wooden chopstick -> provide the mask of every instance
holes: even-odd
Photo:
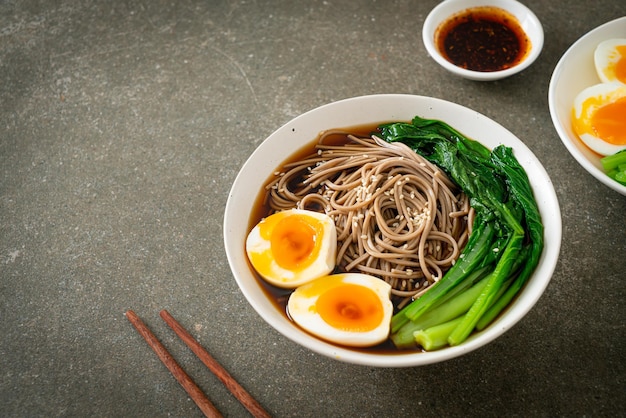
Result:
[[[194,353],[205,365],[228,389],[254,417],[262,417],[266,418],[270,417],[269,413],[229,374],[227,370],[218,363],[193,337],[193,336],[175,320],[167,310],[163,310],[159,313],[161,317],[179,337]]]
[[[222,417],[222,415],[189,376],[181,367],[162,344],[158,340],[156,337],[142,321],[131,309],[126,312],[127,318],[157,355],[162,362],[185,390],[203,413],[207,417]]]

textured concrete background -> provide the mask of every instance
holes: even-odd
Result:
[[[625,312],[626,199],[592,179],[565,151],[551,123],[547,102],[549,77],[563,52],[590,29],[626,13],[623,0],[526,1],[544,23],[546,39],[543,54],[533,66],[511,79],[489,83],[470,82],[448,75],[427,56],[420,37],[423,20],[436,1],[286,1],[1,1],[0,6],[0,416],[197,416],[201,414],[124,317],[126,309],[135,309],[226,416],[241,416],[246,412],[158,318],[159,309],[168,308],[274,416],[614,416],[623,414],[625,403]],[[296,115],[333,100],[373,93],[408,93],[438,97],[468,106],[496,120],[522,139],[542,161],[553,181],[561,204],[564,232],[561,258],[548,290],[527,317],[497,341],[466,356],[437,365],[405,369],[374,369],[341,363],[316,355],[282,337],[259,318],[237,288],[225,259],[221,225],[228,191],[240,166],[266,136]]]

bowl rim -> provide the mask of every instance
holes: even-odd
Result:
[[[595,40],[604,39],[604,33],[614,31],[617,26],[622,27],[626,30],[626,15],[604,23],[587,32],[570,45],[555,66],[550,79],[548,90],[548,104],[551,117],[554,127],[562,143],[578,163],[590,174],[600,182],[614,191],[626,196],[626,187],[607,176],[605,172],[597,165],[592,162],[582,149],[587,149],[572,132],[568,132],[571,128],[564,125],[571,122],[569,110],[563,120],[560,114],[559,96],[560,86],[563,81],[563,76],[568,73],[569,61],[577,58],[580,53],[580,49]],[[565,90],[572,93],[571,106],[573,106],[573,98],[580,92],[572,90],[571,86]],[[591,50],[588,65],[593,66],[593,50]],[[577,70],[579,73],[581,69],[577,64]],[[586,154],[591,154],[592,150],[588,150]],[[598,78],[596,83],[602,82]]]
[[[543,48],[544,38],[544,33],[542,25],[536,14],[525,5],[515,0],[445,0],[432,9],[425,19],[422,31],[422,37],[424,45],[429,55],[441,66],[452,73],[467,79],[478,81],[491,81],[506,78],[522,71],[529,67],[539,56]],[[465,69],[457,66],[446,59],[439,51],[434,41],[435,35],[440,24],[452,16],[464,10],[484,6],[492,6],[504,9],[515,16],[531,41],[531,50],[519,64],[503,70],[490,72],[483,72]]]
[[[545,169],[531,151],[514,135],[496,122],[479,113],[458,104],[431,97],[401,94],[378,94],[345,99],[323,105],[306,112],[286,123],[271,134],[257,147],[244,164],[233,182],[225,208],[223,228],[225,250],[231,270],[240,290],[253,308],[271,327],[292,341],[314,352],[343,362],[373,367],[411,367],[430,364],[454,358],[472,351],[494,340],[520,321],[536,303],[549,283],[557,263],[560,250],[562,229],[560,209],[555,190]],[[449,115],[458,112],[458,121],[452,122],[464,132],[482,125],[482,131],[510,144],[527,170],[532,168],[531,181],[541,185],[541,196],[536,196],[543,218],[550,217],[549,227],[544,230],[546,243],[536,270],[528,281],[524,290],[507,309],[507,314],[503,315],[487,328],[474,334],[461,345],[431,352],[388,353],[379,354],[340,347],[311,336],[290,322],[286,318],[265,295],[257,278],[252,274],[244,249],[248,220],[242,223],[242,216],[250,217],[249,212],[242,211],[243,203],[250,201],[250,190],[259,191],[258,184],[263,184],[268,177],[260,177],[254,163],[261,158],[266,166],[274,165],[268,172],[268,176],[288,157],[280,158],[278,163],[265,161],[265,156],[275,154],[275,145],[285,141],[284,137],[295,133],[308,123],[337,118],[347,111],[359,118],[367,117],[368,112],[378,112],[381,108],[392,114],[391,106],[413,115],[426,112]],[[312,141],[322,129],[355,126],[355,123],[335,124],[330,126],[319,126],[317,132],[306,141]],[[411,116],[393,118],[383,117],[379,120],[365,121],[361,124],[384,122],[394,119],[405,120]],[[300,142],[299,149],[308,142]],[[241,234],[242,228],[246,229],[245,234]]]

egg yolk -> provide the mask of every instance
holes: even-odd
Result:
[[[315,259],[319,251],[319,245],[317,245],[317,236],[323,234],[323,227],[316,219],[302,215],[296,215],[283,218],[275,225],[271,233],[270,241],[272,254],[277,264],[282,267],[293,271],[301,269],[309,265],[311,260]]]
[[[626,96],[616,101],[600,107],[594,112],[591,118],[591,127],[598,137],[609,143],[616,145],[626,145]]]
[[[366,332],[374,329],[380,325],[384,315],[380,300],[374,291],[363,286],[352,284],[342,284],[326,291],[319,296],[315,306],[317,311],[324,321],[333,327],[340,330],[358,332]]]

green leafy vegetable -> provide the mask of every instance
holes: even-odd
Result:
[[[392,333],[391,338],[395,346],[399,348],[412,348],[415,344],[415,338],[414,333],[457,318],[466,313],[481,293],[488,282],[490,277],[488,276],[483,278],[468,289],[465,289],[452,297],[449,301],[429,310],[414,321],[406,321]],[[477,276],[481,277],[484,276],[485,268],[477,271]],[[396,315],[393,319],[408,318],[404,315]],[[394,327],[392,320],[392,330]]]
[[[463,318],[459,317],[454,319],[429,328],[416,331],[414,334],[415,341],[425,349],[425,350],[430,351],[442,348],[448,345],[448,339],[451,334],[460,324]]]
[[[601,160],[602,165],[607,175],[623,185],[626,185],[626,148],[625,150],[620,151],[615,154],[603,157]]]
[[[476,214],[471,235],[460,257],[450,270],[422,296],[405,307],[392,318],[392,340],[400,349],[419,344],[427,350],[441,348],[443,334],[448,345],[457,345],[465,341],[474,329],[483,329],[503,310],[519,291],[537,266],[543,247],[543,226],[538,208],[526,173],[513,154],[511,148],[502,145],[490,150],[478,142],[467,137],[442,121],[415,117],[411,123],[399,122],[381,125],[378,133],[386,142],[401,142],[441,168],[469,197]]]

